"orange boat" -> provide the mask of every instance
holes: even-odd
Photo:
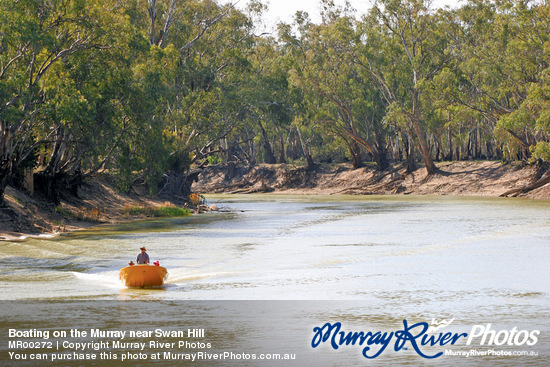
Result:
[[[166,268],[159,266],[144,264],[140,264],[138,265],[128,266],[121,269],[120,272],[119,277],[127,287],[137,287],[141,288],[148,287],[155,287],[162,286],[168,275]]]

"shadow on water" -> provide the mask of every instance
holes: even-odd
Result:
[[[0,266],[3,270],[4,275],[17,273],[21,271],[27,273],[50,271],[60,271],[83,272],[87,271],[93,268],[91,260],[88,264],[82,261],[74,262],[78,258],[75,256],[69,256],[71,257],[57,258],[45,258],[23,257],[13,257],[0,259]]]
[[[209,213],[206,214],[174,218],[164,218],[156,219],[146,218],[118,224],[106,224],[91,228],[67,233],[53,239],[47,239],[47,241],[77,240],[92,241],[103,239],[118,238],[122,236],[134,237],[144,233],[156,233],[168,231],[175,231],[183,229],[193,229],[198,226],[204,225],[215,221],[219,221],[231,219],[235,217],[235,213]]]

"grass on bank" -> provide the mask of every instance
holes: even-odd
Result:
[[[67,218],[73,218],[77,220],[95,222],[100,222],[101,216],[101,212],[99,208],[93,207],[81,207],[76,209],[72,211],[64,208],[60,205],[55,208],[55,212]]]
[[[124,215],[131,216],[161,217],[178,217],[190,215],[191,213],[189,209],[176,206],[171,204],[168,204],[157,207],[147,206],[127,206],[123,208]]]

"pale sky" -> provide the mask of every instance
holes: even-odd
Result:
[[[274,25],[282,21],[287,23],[291,22],[296,11],[301,10],[308,12],[311,20],[317,24],[320,20],[320,11],[319,0],[261,0],[264,4],[268,3],[269,10],[264,16],[267,28],[270,28],[270,25]],[[356,10],[356,14],[363,14],[367,12],[371,5],[371,0],[348,0]],[[434,7],[442,7],[446,5],[456,6],[459,0],[433,0]],[[237,6],[239,8],[244,8],[248,2],[248,0],[240,0]],[[333,0],[336,5],[343,5],[346,0]]]

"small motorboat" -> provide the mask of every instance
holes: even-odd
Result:
[[[123,267],[120,271],[119,277],[127,287],[137,287],[141,288],[148,287],[157,287],[162,286],[168,275],[166,268],[160,266],[145,264],[140,264],[136,265]]]

